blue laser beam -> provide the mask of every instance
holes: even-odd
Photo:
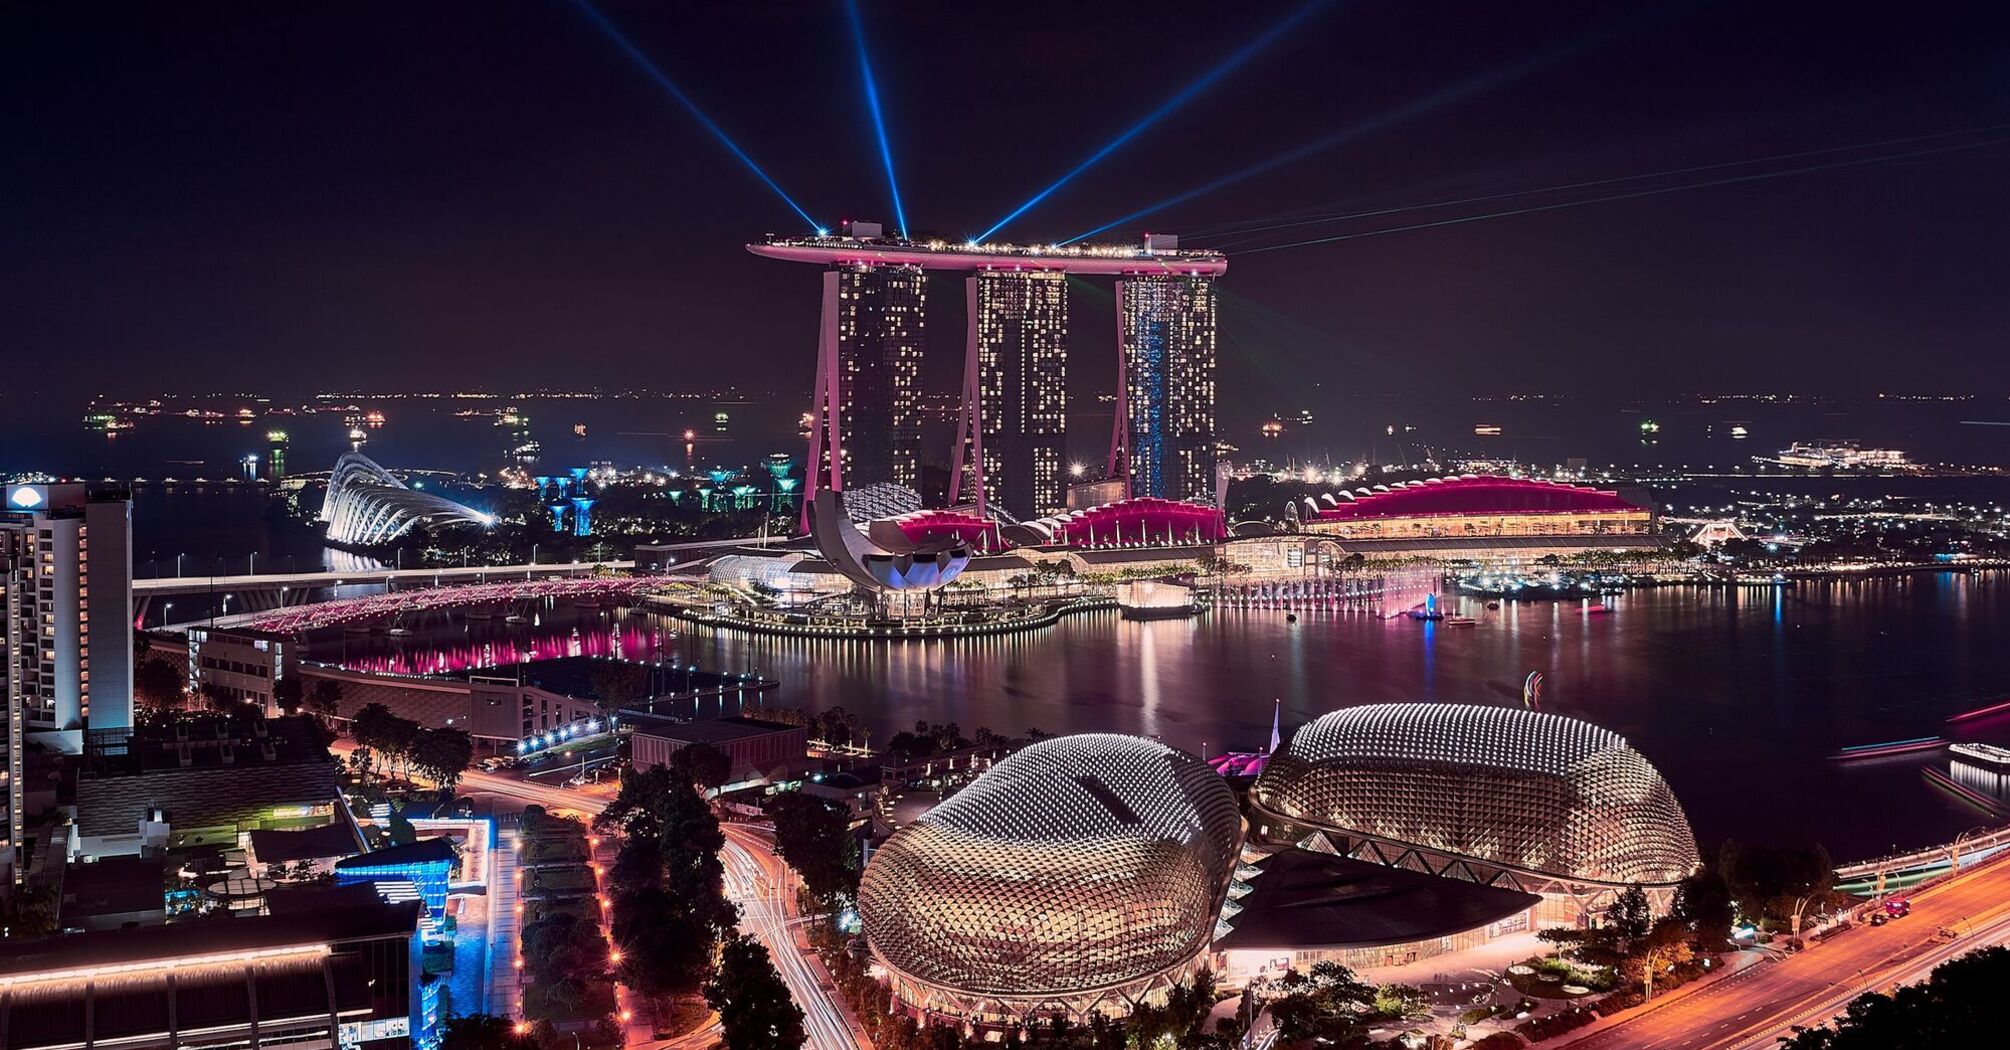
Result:
[[[908,226],[896,175],[877,85],[870,61],[856,0],[846,0],[846,10],[855,45],[865,95],[873,122],[879,151],[889,187],[898,228],[902,238],[907,235]]]
[[[574,0],[575,4],[597,28],[631,59],[656,85],[662,88],[812,228],[822,233],[825,228],[815,220],[710,117],[612,22],[587,0]]]
[[[1244,45],[1190,83],[1049,185],[1018,206],[973,240],[986,241],[1008,224],[1039,204],[1062,187],[1162,119],[1179,109],[1265,48],[1286,32],[1326,5],[1331,0],[1310,0],[1282,21]]]
[[[1071,244],[1192,199],[1327,150],[1350,141],[1513,82],[1613,37],[1614,32],[1589,35],[1521,60],[1461,80],[1346,129],[1306,143],[1278,155],[1154,203],[1060,242]]]
[[[1687,166],[1650,172],[1595,179],[1537,188],[1507,191],[1415,204],[1329,214],[1315,217],[1250,224],[1223,224],[1211,235],[1243,238],[1269,231],[1426,210],[1526,196],[1542,195],[1629,182],[1643,181],[1725,169],[1894,146],[1959,136],[1989,133],[2010,128],[2010,123],[1984,126],[1742,159]],[[1219,244],[1224,249],[1235,246],[1230,242]]]
[[[1244,255],[1378,236],[1565,209],[1601,203],[1630,200],[1693,190],[1742,184],[1785,177],[1952,153],[2006,144],[2010,144],[2010,137],[1923,149],[1887,155],[1849,159],[1814,165],[1695,182],[1498,211],[1394,227],[1329,236],[1242,250]]]

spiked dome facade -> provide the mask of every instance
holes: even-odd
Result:
[[[920,1013],[1010,1023],[1041,1014],[1119,1013],[1189,973],[1209,944],[1236,864],[1243,826],[1232,791],[1203,761],[1154,741],[1122,735],[1088,734],[1045,740],[1018,752],[896,834],[876,853],[863,876],[858,905],[875,958],[890,972],[896,997]]]
[[[1628,885],[1639,884],[1661,899],[1700,865],[1695,840],[1681,806],[1659,772],[1618,734],[1575,719],[1521,709],[1450,704],[1397,703],[1362,706],[1329,713],[1301,728],[1284,749],[1273,755],[1251,792],[1252,817],[1272,840],[1319,836],[1343,855],[1531,892],[1566,906],[1559,917],[1599,910]]]

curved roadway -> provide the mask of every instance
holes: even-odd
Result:
[[[1911,915],[1880,927],[1860,926],[1781,961],[1758,965],[1687,992],[1677,991],[1665,1004],[1635,1011],[1592,1033],[1554,1044],[1576,1050],[1675,1050],[1743,1050],[1771,1046],[1798,1027],[1817,1026],[1838,1015],[1850,1000],[1869,990],[1888,991],[1895,985],[1921,981],[1941,962],[1976,948],[2010,941],[2010,863],[1993,863],[1911,896]],[[1951,942],[1936,935],[1942,926],[1958,932]]]

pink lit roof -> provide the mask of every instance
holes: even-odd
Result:
[[[995,534],[996,526],[988,520],[962,511],[925,509],[897,516],[889,520],[912,542],[919,544],[949,537],[980,546],[991,546],[985,540]]]
[[[1152,497],[1137,497],[1033,522],[1028,526],[1051,535],[1052,541],[1076,546],[1168,542],[1184,543],[1220,541],[1227,533],[1221,509],[1204,505]]]
[[[1637,512],[1645,510],[1613,492],[1559,482],[1488,475],[1467,475],[1391,486],[1385,491],[1358,491],[1337,494],[1339,505],[1320,509],[1318,521],[1344,521],[1441,515]]]

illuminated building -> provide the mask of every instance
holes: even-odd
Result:
[[[92,498],[82,484],[6,485],[4,510],[0,510],[0,618],[6,644],[0,680],[7,702],[7,827],[0,841],[0,867],[18,879],[12,860],[25,834],[25,750],[31,742],[59,752],[78,752],[86,728],[118,729],[132,725],[131,504],[124,497]]]
[[[1862,448],[1853,442],[1841,441],[1795,443],[1778,454],[1775,461],[1782,465],[1816,470],[1827,469],[1837,470],[1908,471],[1916,469],[1902,451],[1890,449]]]
[[[885,482],[914,488],[919,478],[920,417],[917,406],[926,294],[925,276],[919,267],[862,262],[836,265],[824,275],[824,324],[814,407],[819,416],[813,429],[810,473],[824,482],[812,489]]]
[[[201,692],[204,686],[214,686],[225,700],[251,703],[271,717],[281,714],[273,700],[276,683],[298,671],[300,647],[287,635],[247,628],[212,628],[193,625],[188,631],[188,680],[192,691]]]
[[[1129,478],[1131,495],[1206,502],[1214,501],[1216,454],[1215,408],[1216,340],[1216,307],[1212,276],[1196,274],[1159,274],[1128,276],[1117,283],[1121,351],[1117,435],[1113,446],[1111,470]]]
[[[1053,513],[1065,506],[1067,311],[1067,276],[1058,270],[986,270],[965,279],[971,327],[951,493],[952,500],[1002,506],[1021,518]],[[981,469],[972,469],[967,493],[961,479],[967,461],[981,463]]]
[[[1049,514],[1066,506],[1065,409],[1066,279],[1069,275],[1117,277],[1122,397],[1112,437],[1109,474],[1130,481],[1134,494],[1212,501],[1214,484],[1215,310],[1212,282],[1228,265],[1220,253],[1179,249],[1173,237],[1148,237],[1144,245],[1033,245],[927,242],[885,237],[877,224],[851,223],[843,236],[782,237],[747,246],[756,256],[826,265],[807,493],[885,479],[913,487],[912,476],[876,476],[850,446],[845,424],[854,343],[865,350],[912,347],[918,366],[923,277],[930,270],[967,273],[968,331],[964,387],[953,459],[952,498],[964,491],[963,470],[973,473],[970,495],[1023,515]],[[918,416],[910,377],[906,401],[885,405],[866,441],[899,443],[915,433]]]
[[[285,430],[275,430],[267,431],[266,438],[268,447],[266,480],[277,483],[286,477],[286,458],[289,445],[289,436]]]
[[[1015,524],[1001,529],[1004,539],[1016,545],[1062,545],[1080,549],[1188,546],[1219,543],[1228,537],[1224,513],[1217,507],[1150,497],[1137,497],[1093,508]]]
[[[1236,865],[1243,827],[1233,793],[1201,760],[1154,741],[1122,735],[1088,734],[1044,740],[1017,752],[899,831],[873,855],[861,880],[859,910],[874,957],[888,971],[896,999],[916,1013],[1014,1025],[1047,1014],[1121,1014],[1192,972],[1210,941]]]
[[[318,519],[326,524],[326,539],[332,543],[356,546],[373,546],[391,542],[415,528],[433,529],[457,525],[492,526],[494,517],[434,494],[410,488],[361,452],[352,451],[341,455],[331,473]]]
[[[444,918],[449,885],[449,874],[455,854],[446,838],[434,837],[343,858],[332,865],[337,886],[402,882],[409,883],[414,887],[430,918],[436,921]]]
[[[87,731],[76,786],[77,819],[72,834],[79,854],[91,857],[131,854],[150,844],[170,845],[214,841],[254,829],[311,827],[329,823],[337,803],[336,768],[312,716],[277,718],[254,717]],[[156,834],[166,835],[163,844],[150,841]],[[167,826],[145,831],[142,823]]]
[[[1291,505],[1303,533],[1332,539],[1343,553],[1367,557],[1536,558],[1549,553],[1567,554],[1589,549],[1653,549],[1660,546],[1652,512],[1611,491],[1536,479],[1471,474],[1337,491]]]
[[[634,728],[629,738],[635,770],[642,771],[669,764],[676,753],[697,744],[721,751],[731,761],[727,784],[770,783],[801,777],[808,767],[809,731],[805,726],[783,724],[752,717],[731,716],[693,721],[682,721],[624,711],[623,722]]]
[[[1607,907],[1616,894],[1637,883],[1664,907],[1676,884],[1699,868],[1697,847],[1683,810],[1659,772],[1619,735],[1579,720],[1524,709],[1451,704],[1401,703],[1354,707],[1327,714],[1303,727],[1269,759],[1249,796],[1258,835],[1273,843],[1294,843],[1318,835],[1326,848],[1340,856],[1540,895],[1535,917],[1549,923],[1576,922]]]
[[[425,974],[417,936],[420,905],[315,893],[315,905],[281,914],[81,933],[33,940],[8,939],[0,943],[0,1027],[11,1050],[168,1050],[172,1048],[347,1047],[363,1050],[408,1050],[433,1044],[426,1006],[443,982]]]

